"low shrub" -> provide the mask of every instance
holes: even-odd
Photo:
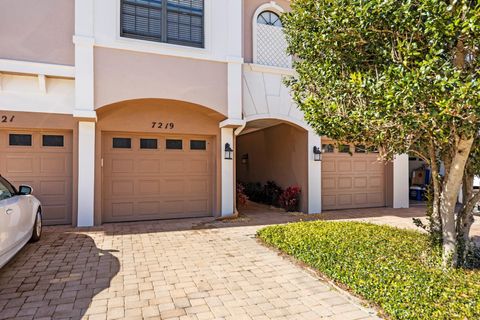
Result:
[[[301,188],[297,186],[291,186],[293,187],[288,187],[281,195],[279,199],[280,206],[283,208],[288,212],[294,212],[299,211],[300,199]]]
[[[237,207],[246,207],[248,199],[248,197],[245,193],[245,187],[242,183],[238,182],[237,181],[236,187],[236,191]]]
[[[427,234],[385,226],[354,222],[335,222],[315,221],[268,227],[258,231],[258,236],[265,242],[311,266],[333,280],[346,286],[355,293],[378,305],[393,319],[480,319],[480,271],[457,269],[441,269],[441,252],[432,246]]]
[[[267,181],[266,185],[264,187],[264,199],[263,199],[265,204],[276,206],[279,206],[279,199],[283,192],[284,192],[282,188],[277,184],[273,181]]]

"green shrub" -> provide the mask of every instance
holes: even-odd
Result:
[[[258,231],[258,235],[263,241],[304,262],[338,283],[344,284],[357,294],[378,305],[393,319],[480,319],[480,271],[441,269],[441,251],[432,248],[427,235],[418,232],[364,223],[350,222],[333,222],[315,221],[267,227]]]

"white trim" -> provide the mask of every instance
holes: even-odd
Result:
[[[225,159],[225,144],[228,143],[235,149],[234,138],[233,128],[221,128],[221,142],[219,151],[221,156],[221,201],[221,217],[228,217],[234,215],[235,201],[234,197],[235,193],[234,169],[235,155],[235,151],[234,149],[234,154],[233,159],[229,160]]]
[[[94,200],[95,194],[94,190],[95,182],[95,122],[79,122],[78,127],[78,198],[77,226],[82,227],[89,227],[94,225]]]
[[[39,89],[42,94],[46,94],[47,92],[47,83],[45,75],[41,74],[38,74],[37,77],[38,77],[38,81]]]
[[[401,155],[396,155],[393,164],[393,208],[409,208],[409,158],[407,154],[403,154]]]
[[[283,68],[279,67],[262,65],[252,63],[254,64],[246,64],[250,69],[251,71],[258,72],[274,74],[285,75],[292,76],[296,75],[296,73],[294,69],[288,68]]]
[[[322,198],[321,181],[322,179],[321,174],[322,162],[314,160],[313,148],[316,147],[321,148],[321,136],[317,135],[316,132],[309,130],[308,133],[308,145],[307,149],[308,161],[308,203],[307,214],[316,214],[321,213],[322,209]]]
[[[8,72],[30,74],[50,76],[56,77],[75,78],[75,69],[73,66],[63,65],[32,62],[17,60],[4,59],[0,59],[0,71],[4,72]]]
[[[245,120],[239,119],[230,119],[230,118],[220,122],[219,127],[222,128],[230,127],[231,128],[235,127],[236,128],[245,126],[246,122]]]
[[[269,10],[277,13],[280,15],[284,13],[285,11],[283,8],[274,1],[270,1],[259,6],[256,10],[253,16],[252,25],[252,54],[253,62],[254,64],[258,64],[257,49],[258,51],[257,44],[258,37],[257,32],[257,20],[259,15],[263,12],[267,10]]]
[[[250,121],[269,119],[278,120],[288,122],[304,129],[308,131],[312,131],[312,128],[308,126],[309,125],[304,122],[300,121],[294,118],[281,114],[258,114],[254,115],[245,117],[245,121],[248,122],[252,122]]]

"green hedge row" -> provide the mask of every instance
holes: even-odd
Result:
[[[418,232],[364,223],[350,222],[305,222],[269,227],[259,230],[257,235],[265,242],[304,262],[338,283],[344,284],[357,294],[378,305],[393,319],[480,319],[480,271],[456,270],[442,270],[441,265],[441,252],[431,249],[427,235]]]

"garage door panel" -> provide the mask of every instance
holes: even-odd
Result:
[[[337,201],[338,205],[352,205],[352,194],[341,194],[337,195]]]
[[[39,158],[40,167],[40,171],[42,174],[55,175],[65,175],[69,167],[69,163],[71,163],[67,157],[55,155],[46,155]]]
[[[34,164],[34,160],[31,155],[15,155],[13,156],[7,156],[6,163],[6,172],[11,175],[12,174],[22,173],[27,174],[33,174],[35,171]]]
[[[367,166],[368,168],[367,162],[366,160],[362,161],[360,160],[355,160],[357,161],[353,161],[353,170],[357,172],[363,172],[367,171]]]
[[[336,152],[324,153],[322,161],[322,208],[326,210],[378,207],[385,205],[385,165],[381,162],[377,161],[377,154],[373,153],[354,153],[352,155]]]
[[[132,159],[120,159],[116,158],[111,160],[111,172],[112,174],[119,173],[130,173],[133,171],[134,167],[134,160]]]
[[[40,190],[42,195],[45,196],[54,196],[64,198],[68,197],[67,196],[67,190],[69,189],[67,185],[65,180],[43,180],[41,181],[40,182]]]
[[[355,177],[354,180],[354,187],[357,188],[366,188],[368,184],[368,177]]]
[[[156,180],[140,180],[139,183],[139,190],[141,194],[146,195],[156,195],[160,193],[161,191],[161,185],[160,181]]]
[[[185,166],[184,161],[185,160],[176,158],[177,157],[168,156],[163,163],[162,168],[162,173],[172,175],[184,173],[185,169]]]
[[[111,216],[115,218],[120,217],[128,217],[133,215],[134,213],[134,203],[132,202],[112,202],[106,206],[106,210]]]
[[[338,160],[337,164],[338,172],[343,172],[341,173],[350,172],[352,171],[352,161],[350,160]]]
[[[338,177],[337,184],[338,187],[337,188],[341,190],[342,189],[351,189],[352,187],[352,177]]]
[[[191,217],[212,215],[213,179],[214,175],[213,156],[213,150],[210,146],[210,139],[201,138],[207,141],[206,150],[191,150],[190,140],[198,140],[187,136],[182,138],[182,150],[165,149],[167,137],[160,135],[156,137],[149,135],[149,139],[157,139],[158,143],[157,149],[141,149],[140,139],[145,138],[142,134],[125,134],[103,133],[103,144],[107,146],[112,145],[112,138],[120,136],[130,138],[132,148],[126,150],[106,147],[103,152],[104,163],[103,174],[104,179],[103,204],[103,222],[129,221]],[[118,186],[114,188],[114,184],[120,181],[128,182],[129,186]],[[113,168],[116,161],[124,161],[123,165]],[[133,166],[125,163],[128,161],[133,162]],[[175,136],[174,140],[181,139]]]
[[[134,194],[135,184],[134,186],[134,181],[128,180],[115,180],[111,182],[111,193],[112,197],[119,196],[129,196]]]

